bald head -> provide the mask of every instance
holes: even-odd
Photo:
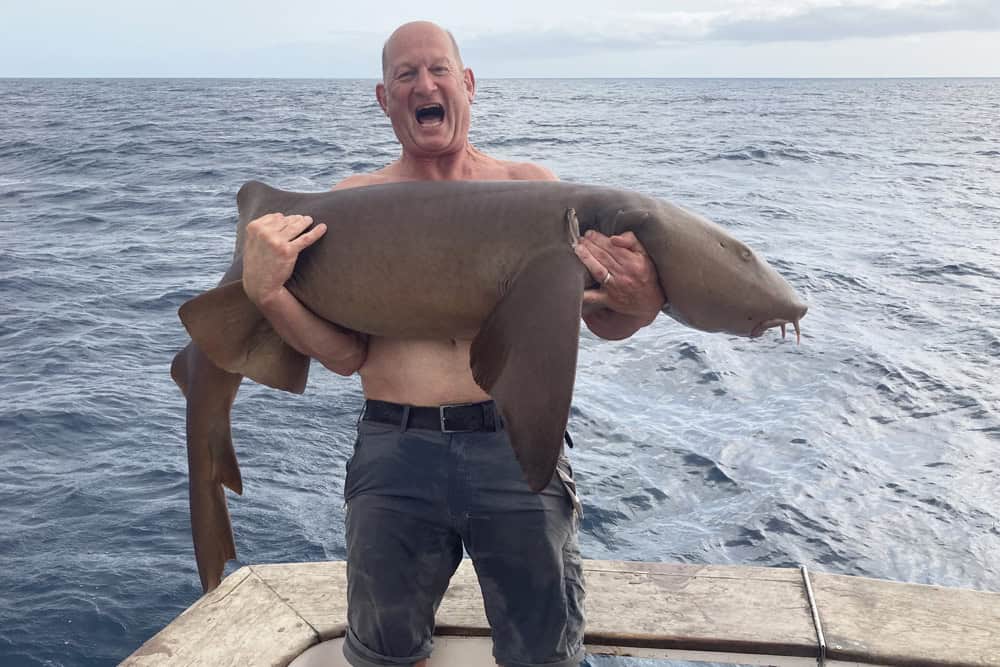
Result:
[[[458,45],[452,33],[429,21],[414,21],[403,25],[396,29],[385,42],[382,51],[382,60],[383,82],[387,81],[387,74],[391,59],[394,44],[402,38],[427,38],[439,35],[445,35],[450,43],[452,48],[457,67],[461,70],[463,66]]]

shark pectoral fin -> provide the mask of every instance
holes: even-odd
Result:
[[[215,365],[226,371],[248,377],[257,382],[274,388],[297,393],[304,392],[308,375],[309,359],[284,342],[256,306],[247,296],[240,281],[234,281],[208,291],[184,303],[179,310],[180,318],[194,341]]]
[[[568,246],[538,254],[522,267],[472,343],[470,362],[475,381],[496,400],[505,422],[516,457],[532,490],[541,491],[551,480],[560,454],[569,413],[575,376],[582,297],[583,265]]]

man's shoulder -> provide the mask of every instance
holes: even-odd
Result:
[[[509,180],[558,180],[557,176],[550,170],[543,166],[538,164],[527,162],[507,162],[506,164]]]
[[[518,162],[502,160],[491,158],[495,163],[497,169],[491,170],[495,175],[501,179],[506,180],[559,180],[553,172],[541,165],[529,162]]]
[[[331,189],[335,190],[346,189],[386,183],[394,181],[392,177],[384,173],[384,169],[377,172],[351,175],[338,183]]]
[[[540,180],[555,181],[559,178],[551,171],[542,165],[530,162],[521,162],[499,159],[483,153],[476,149],[472,149],[472,168],[470,176],[475,179],[498,180]]]

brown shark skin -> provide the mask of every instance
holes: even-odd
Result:
[[[186,436],[189,477],[189,501],[193,544],[203,592],[207,592],[217,587],[221,581],[226,561],[236,558],[235,543],[223,485],[241,496],[243,491],[241,476],[231,436],[230,412],[243,376],[227,372],[214,365],[192,340],[174,357],[171,367],[171,376],[186,398]],[[233,262],[219,283],[224,284],[241,279],[243,234],[239,232]]]
[[[189,476],[189,498],[193,544],[203,591],[208,592],[220,584],[226,561],[236,558],[235,545],[223,485],[242,495],[242,483],[230,432],[230,411],[243,376],[229,373],[218,368],[191,342],[175,358],[170,372],[185,394],[187,401],[186,422],[187,452]]]
[[[289,193],[252,181],[242,188],[239,194],[241,226],[264,213],[307,214],[330,227],[325,237],[304,252],[287,287],[318,316],[354,330],[385,336],[473,336],[500,296],[500,285],[514,273],[525,256],[566,241],[566,210],[575,210],[581,234],[593,228],[609,236],[633,230],[654,263],[669,306],[663,312],[693,328],[742,336],[761,335],[763,323],[796,323],[807,309],[784,279],[748,247],[720,227],[680,207],[630,191],[560,182],[514,181],[456,182],[407,182],[312,194]],[[406,272],[411,280],[373,291],[372,276]]]
[[[306,214],[329,227],[323,238],[302,253],[287,286],[296,297],[319,317],[356,331],[388,337],[474,338],[470,363],[477,382],[496,399],[510,431],[512,444],[532,489],[542,488],[551,477],[561,447],[572,391],[583,287],[593,282],[571,249],[577,235],[593,228],[608,236],[633,231],[654,263],[668,304],[663,311],[684,324],[703,330],[755,337],[772,326],[797,325],[807,308],[781,276],[742,243],[709,221],[671,204],[628,191],[558,182],[400,182],[324,193],[290,193],[252,181],[240,189],[237,255],[221,286],[183,305],[180,316],[197,346],[188,355],[188,436],[192,483],[192,522],[200,573],[206,590],[218,584],[225,560],[235,556],[221,485],[235,466],[229,434],[229,411],[242,375],[276,388],[301,392],[305,386],[308,362],[277,339],[236,281],[241,273],[241,248],[246,223],[267,213]]]

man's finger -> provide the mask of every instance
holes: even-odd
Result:
[[[324,223],[320,223],[315,227],[307,232],[299,236],[288,244],[298,252],[311,245],[325,234],[327,227]]]
[[[592,238],[588,235],[583,241],[582,245],[592,256],[606,268],[614,273],[621,270],[621,264],[612,253],[615,249],[610,243],[606,237]],[[603,275],[598,277],[602,279]],[[606,247],[602,244],[607,244]]]
[[[610,237],[610,242],[617,247],[624,248],[643,254],[645,254],[643,247],[633,232],[627,231],[620,235]]]
[[[583,243],[579,243],[576,247],[576,254],[590,274],[593,279],[598,282],[602,281],[609,271],[603,264],[596,259],[590,251]]]
[[[284,216],[280,213],[271,213],[259,217],[253,220],[247,225],[247,229],[253,234],[261,234],[273,228],[280,229],[283,223]]]
[[[585,289],[583,293],[582,310],[584,314],[608,307],[609,298],[606,292],[597,288]]]
[[[613,250],[613,246],[609,237],[599,232],[592,230],[585,234],[585,240],[597,247],[604,249],[605,251],[609,251]]]
[[[312,218],[308,216],[295,215],[285,217],[286,225],[280,230],[287,239],[291,240],[297,236],[312,223]]]

